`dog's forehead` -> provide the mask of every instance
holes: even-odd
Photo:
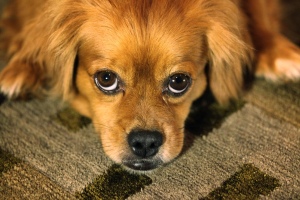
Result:
[[[151,73],[157,71],[158,74],[165,73],[169,74],[172,68],[178,64],[188,62],[201,63],[205,58],[206,48],[205,37],[200,35],[186,35],[185,33],[177,31],[176,34],[172,31],[162,30],[147,30],[148,32],[142,37],[140,33],[132,34],[125,28],[116,30],[109,28],[96,29],[94,32],[95,36],[85,42],[86,45],[82,45],[84,52],[88,52],[91,56],[91,60],[100,60],[104,62],[106,66],[114,66],[125,71],[135,73],[139,73],[151,75]]]
[[[119,51],[128,54],[132,58],[139,60],[151,57],[151,60],[165,59],[165,63],[169,59],[175,60],[179,57],[184,57],[191,56],[200,57],[202,49],[198,49],[203,46],[207,24],[203,22],[201,15],[201,1],[179,0],[164,0],[166,1],[154,0],[150,1],[144,0],[138,1],[128,0],[122,1],[109,1],[111,5],[104,8],[96,7],[94,12],[89,12],[89,17],[82,29],[82,33],[83,37],[93,43],[103,52],[104,56],[108,56],[117,57],[113,55]]]
[[[93,59],[101,58],[102,63],[97,63],[91,66],[93,73],[102,68],[109,68],[121,75],[128,77],[135,82],[145,80],[145,83],[151,84],[150,81],[161,81],[170,75],[176,69],[184,63],[189,62],[198,63],[202,63],[205,58],[206,49],[205,36],[205,25],[196,25],[191,13],[187,13],[184,9],[191,10],[184,7],[189,3],[179,0],[172,2],[164,3],[153,0],[152,4],[142,1],[132,2],[129,0],[118,5],[112,6],[112,10],[108,9],[102,13],[103,18],[98,15],[93,16],[83,27],[82,33],[86,46],[85,50],[93,54]],[[184,71],[182,67],[179,71]]]

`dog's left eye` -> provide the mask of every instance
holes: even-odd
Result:
[[[119,82],[118,77],[114,72],[110,71],[99,71],[101,72],[97,72],[94,76],[94,80],[97,87],[102,91],[106,93],[111,94],[118,92],[119,88]]]
[[[191,79],[190,76],[187,75],[182,73],[178,73],[178,74],[171,75],[169,78],[169,80],[167,88],[166,88],[168,92],[174,96],[180,96],[184,94],[187,90],[189,87],[191,83]]]

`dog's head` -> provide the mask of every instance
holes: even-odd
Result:
[[[247,45],[248,41],[244,28],[244,22],[236,6],[230,1],[200,0],[165,0],[139,1],[127,0],[118,2],[89,0],[84,3],[64,3],[62,10],[57,15],[54,21],[60,25],[53,26],[52,41],[48,48],[55,53],[55,69],[62,73],[58,78],[57,90],[74,99],[73,103],[83,113],[90,116],[96,129],[100,136],[104,150],[111,159],[134,170],[151,170],[174,159],[182,150],[184,139],[184,125],[192,102],[202,94],[208,83],[217,100],[222,103],[226,102],[229,98],[237,96],[242,84],[243,66],[249,62],[250,51]],[[204,68],[209,63],[208,78]],[[75,59],[77,66],[74,71],[73,64]]]

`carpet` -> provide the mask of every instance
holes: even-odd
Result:
[[[89,119],[82,117],[66,104],[53,100],[7,101],[4,96],[0,96],[0,199],[133,199],[275,199],[300,199],[300,82],[281,84],[272,83],[257,78],[242,100],[234,102],[228,107],[224,108],[212,101],[209,92],[202,98],[196,101],[192,109],[186,124],[187,129],[184,150],[178,158],[167,166],[158,169],[149,174],[141,175],[130,174],[107,158],[102,149],[100,141]],[[5,65],[1,62],[0,69]]]

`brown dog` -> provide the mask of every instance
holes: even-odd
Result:
[[[300,77],[300,50],[280,33],[280,6],[278,0],[124,0],[120,1],[112,0],[13,0],[4,12],[2,19],[1,47],[5,50],[9,62],[0,75],[0,90],[10,98],[14,98],[28,94],[61,96],[68,101],[81,113],[91,118],[96,129],[100,136],[105,152],[112,160],[134,170],[146,171],[154,169],[172,160],[181,153],[184,137],[184,125],[192,102],[200,96],[208,85],[217,100],[221,103],[226,103],[228,99],[238,97],[243,84],[243,73],[247,65],[250,70],[252,62],[256,63],[255,73],[274,80],[292,80]],[[209,66],[208,73],[204,73],[207,62]]]

